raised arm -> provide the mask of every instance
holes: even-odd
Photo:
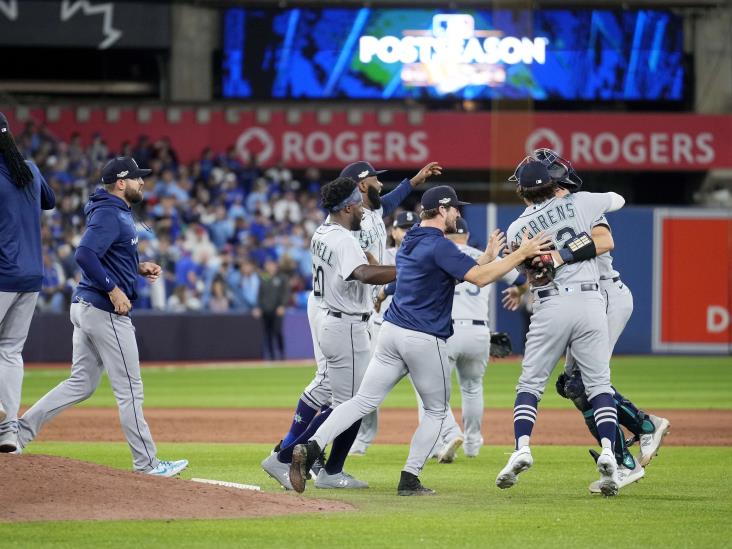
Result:
[[[359,266],[354,269],[349,278],[349,280],[357,280],[365,284],[378,285],[388,284],[396,279],[396,266],[369,265],[365,264]]]

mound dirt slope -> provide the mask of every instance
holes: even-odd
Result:
[[[2,474],[2,504],[0,508],[0,521],[93,520],[227,518],[254,517],[307,513],[350,511],[355,508],[346,503],[305,498],[292,494],[275,494],[200,484],[175,478],[169,479],[114,469],[81,461],[42,455],[0,455],[0,470]]]

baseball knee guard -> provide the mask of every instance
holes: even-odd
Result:
[[[651,433],[656,430],[648,414],[638,408],[630,401],[621,394],[613,387],[614,393],[613,397],[616,403],[618,414],[618,422],[625,427],[635,435],[638,436]]]

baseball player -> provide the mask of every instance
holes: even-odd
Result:
[[[418,475],[436,444],[447,412],[450,393],[450,380],[446,341],[452,333],[451,312],[455,281],[465,280],[482,287],[502,276],[527,258],[537,255],[546,242],[540,234],[535,239],[524,238],[517,257],[509,256],[505,261],[488,263],[484,255],[476,261],[461,251],[443,236],[447,229],[454,230],[461,204],[454,190],[448,186],[437,186],[426,191],[422,198],[421,225],[408,231],[396,256],[398,274],[394,298],[385,315],[373,357],[356,396],[336,408],[306,444],[299,444],[294,447],[289,479],[296,492],[304,492],[307,473],[324,446],[348,429],[364,415],[376,409],[396,383],[409,372],[425,407],[425,413],[414,435],[406,465],[402,472],[397,492],[405,496],[434,494],[420,483]]]
[[[370,353],[368,323],[372,306],[370,285],[385,284],[395,279],[396,269],[392,266],[371,265],[364,251],[352,232],[360,230],[363,213],[363,197],[355,181],[342,176],[322,188],[322,204],[330,213],[328,220],[316,230],[311,242],[311,252],[314,273],[313,292],[319,296],[326,312],[318,325],[317,340],[324,358],[332,397],[332,406],[314,419],[302,436],[310,436],[335,408],[353,396],[359,387],[367,366]],[[352,489],[367,488],[368,484],[353,477],[343,471],[343,466],[361,423],[355,419],[351,425],[336,437],[325,465],[317,474],[315,484],[316,488],[333,488]],[[262,464],[263,469],[288,490],[291,481],[288,476],[293,446],[288,446],[267,458]]]
[[[395,246],[384,251],[383,256],[383,263],[387,265],[396,265],[396,253],[407,231],[418,222],[418,215],[410,211],[400,212],[394,221],[391,231],[391,235],[394,240]],[[362,420],[358,435],[350,451],[350,455],[364,455],[376,436],[378,429],[378,409],[366,415]],[[371,319],[370,331],[371,335],[371,353],[374,353],[384,314],[391,302],[392,297],[384,293],[386,286],[378,289],[373,313]]]
[[[0,452],[8,453],[17,451],[17,414],[20,406],[23,375],[23,364],[22,353],[41,286],[43,274],[40,221],[41,211],[55,208],[55,196],[35,164],[25,160],[18,149],[5,116],[0,112]]]
[[[463,446],[466,457],[476,457],[483,443],[481,428],[484,410],[483,389],[483,381],[489,358],[490,346],[489,308],[491,289],[490,285],[481,288],[468,282],[462,282],[455,287],[452,314],[454,333],[447,341],[447,349],[451,371],[456,369],[462,397],[464,433],[456,422],[452,409],[448,409],[447,420],[441,432],[442,446],[435,455],[440,463],[450,463],[454,460],[458,447]],[[468,245],[469,229],[467,222],[462,218],[458,218],[455,232],[446,234],[447,238],[454,242],[460,251],[476,259],[481,256],[482,252]],[[491,257],[497,257],[504,247],[505,239],[500,231],[493,231],[488,247]],[[501,278],[505,283],[519,287],[525,286],[526,277],[514,268]]]
[[[104,371],[106,371],[118,405],[120,422],[133,457],[133,466],[136,471],[164,477],[175,476],[188,466],[188,460],[166,461],[157,459],[156,448],[142,411],[143,391],[135,329],[128,315],[137,296],[135,286],[138,273],[153,282],[162,274],[160,266],[150,262],[139,263],[137,249],[138,237],[130,206],[143,200],[144,177],[150,174],[152,170],[140,169],[132,157],[118,157],[109,161],[102,169],[102,187],[93,194],[85,208],[87,227],[75,255],[82,272],[82,278],[73,295],[70,316],[74,329],[71,375],[34,404],[19,420],[19,440],[21,447],[26,447],[37,435],[44,425],[63,410],[88,398],[94,393]]]
[[[437,162],[430,162],[411,179],[404,179],[393,191],[381,196],[383,185],[377,178],[387,170],[376,170],[369,162],[359,161],[348,165],[342,171],[340,175],[356,181],[363,200],[363,216],[360,230],[354,233],[364,251],[369,252],[379,264],[383,262],[386,245],[386,232],[383,217],[391,214],[413,190],[434,175],[440,175],[442,169]],[[316,363],[316,373],[314,378],[304,390],[297,404],[292,423],[288,432],[274,450],[276,452],[283,448],[292,446],[308,427],[319,411],[325,409],[331,402],[331,393],[326,374],[326,364],[317,339],[317,335],[320,323],[326,314],[321,297],[315,287],[308,297],[307,309]],[[375,434],[377,425],[376,413],[365,419],[368,425],[364,429]],[[321,464],[319,459],[314,466],[314,473],[318,472]]]
[[[536,419],[538,402],[542,395],[548,378],[557,361],[569,346],[580,367],[588,401],[591,405],[602,450],[596,463],[601,476],[600,491],[608,497],[618,493],[617,465],[613,451],[617,429],[617,411],[610,380],[608,332],[604,300],[599,290],[595,244],[589,236],[594,221],[607,212],[621,209],[625,200],[616,193],[591,193],[581,192],[570,195],[557,186],[543,162],[531,160],[517,168],[518,193],[528,206],[523,214],[511,224],[507,233],[509,242],[516,244],[524,231],[535,233],[544,231],[551,236],[556,248],[568,250],[564,266],[556,272],[556,277],[548,282],[535,278],[530,281],[535,300],[514,407],[515,450],[496,478],[498,488],[509,488],[517,482],[518,475],[534,464],[529,445],[531,433]]]
[[[614,448],[618,471],[619,489],[644,477],[644,468],[656,454],[671,425],[667,419],[648,414],[642,411],[613,387],[619,423],[631,431],[640,442],[640,452],[636,460],[630,453],[626,446],[624,434],[619,427]],[[600,289],[606,303],[609,341],[609,356],[611,357],[616,343],[633,311],[633,299],[631,291],[622,281],[619,273],[613,266],[613,258],[609,252],[599,253],[605,249],[612,250],[614,246],[610,226],[604,215],[593,223],[591,235],[598,252],[597,259]],[[569,347],[564,371],[558,378],[556,388],[560,395],[571,400],[582,414],[591,433],[599,440],[591,407],[586,397],[579,366]],[[547,166],[553,179],[564,190],[557,193],[564,195],[570,192],[578,192],[582,185],[582,180],[568,161],[549,149],[536,149],[530,157],[540,161]],[[600,493],[600,480],[590,484],[590,492]]]

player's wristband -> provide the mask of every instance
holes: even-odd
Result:
[[[582,232],[569,240],[559,252],[565,264],[569,264],[595,258],[597,254],[596,246],[592,238],[586,232]]]

